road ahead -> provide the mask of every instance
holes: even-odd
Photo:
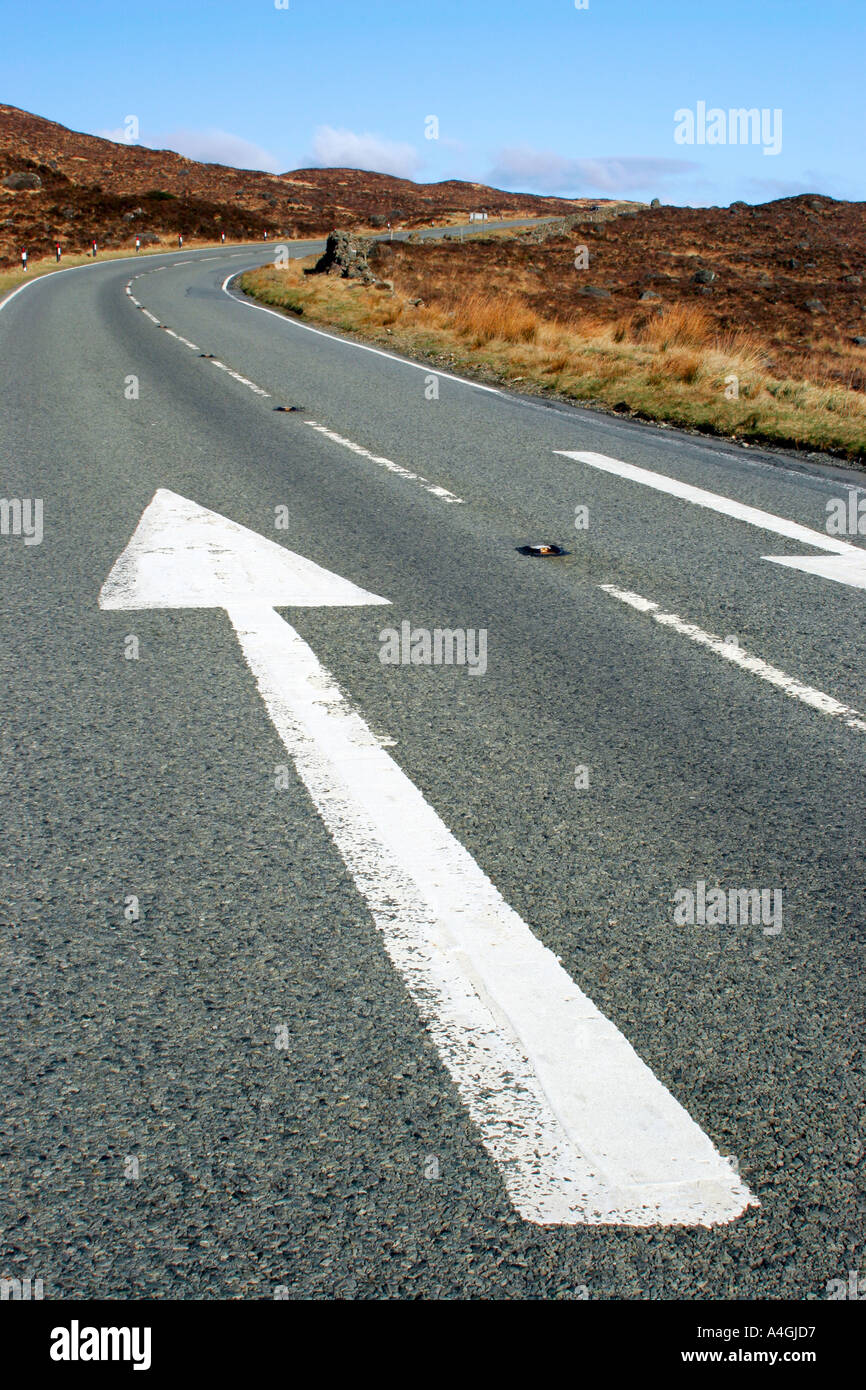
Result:
[[[1,1275],[43,1277],[46,1297],[449,1296],[820,1299],[862,1259],[862,969],[866,723],[861,537],[827,537],[825,507],[863,477],[485,389],[334,337],[242,301],[230,277],[265,258],[259,246],[108,263],[45,278],[8,300],[0,313],[3,497],[44,500],[42,543],[4,523],[2,604],[4,1228]],[[679,1165],[707,1165],[707,1225],[634,1216],[681,1176]],[[714,886],[765,893],[761,920],[682,921]],[[422,630],[465,633],[466,664],[426,662]],[[386,663],[383,630],[406,624],[419,661]],[[573,1193],[547,1220],[531,1212],[536,1180]],[[368,729],[369,775],[336,747],[346,730]],[[553,560],[524,557],[518,546],[555,540],[569,552]],[[217,607],[209,588],[229,573],[235,598]],[[278,555],[277,544],[364,594]],[[820,560],[822,572],[774,563],[765,557]],[[237,582],[261,586],[255,618]],[[424,937],[428,915],[449,928],[442,940]]]

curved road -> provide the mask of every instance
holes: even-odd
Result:
[[[864,595],[856,534],[822,547],[829,499],[851,497],[863,476],[493,391],[336,338],[242,301],[230,278],[264,258],[261,245],[99,264],[35,281],[0,311],[3,498],[43,500],[42,543],[2,512],[3,917],[4,1235],[1,1275],[43,1277],[46,1297],[173,1298],[309,1296],[819,1299],[861,1259],[862,950],[866,739]],[[215,607],[100,609],[100,589],[160,488],[205,507],[392,604],[298,608],[285,615],[401,770],[511,908],[627,1042],[760,1203],[717,1225],[537,1223],[514,1206],[506,1178],[383,942],[365,898],[278,735],[225,612]],[[486,667],[382,663],[382,629],[487,631]],[[758,921],[682,922],[677,909],[701,885],[764,891],[780,911]],[[554,1037],[566,1074],[606,1063],[571,1039]],[[543,539],[569,551],[557,559],[525,558],[516,548]],[[773,563],[765,557],[820,559],[825,571]]]

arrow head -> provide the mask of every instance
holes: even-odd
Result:
[[[134,609],[198,607],[235,608],[240,606],[297,607],[381,605],[390,603],[251,530],[166,489],[159,489],[142,515],[135,533],[114,565],[101,590],[98,603],[102,609]]]
[[[852,554],[806,557],[786,557],[764,556],[763,558],[777,564],[809,574],[816,575],[855,587],[866,588],[866,550]]]

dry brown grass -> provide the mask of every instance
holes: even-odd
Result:
[[[695,348],[708,346],[714,342],[716,335],[714,327],[708,315],[699,305],[676,304],[665,309],[662,313],[650,316],[640,329],[636,330],[637,340],[650,344],[664,352],[673,347]]]
[[[497,296],[474,293],[459,301],[449,314],[450,325],[457,334],[468,339],[477,346],[498,340],[507,343],[530,342],[536,339],[540,323],[538,315],[517,296]]]
[[[551,391],[569,399],[629,408],[638,415],[752,440],[830,450],[854,458],[866,458],[866,399],[862,392],[808,380],[779,380],[768,369],[767,347],[748,333],[719,332],[700,305],[679,304],[660,312],[639,310],[608,323],[583,316],[562,321],[543,317],[518,294],[475,291],[461,298],[459,275],[435,281],[419,306],[399,293],[366,288],[345,280],[304,276],[298,262],[283,272],[267,266],[243,276],[242,288],[262,300],[435,362],[476,370],[504,382],[517,380],[523,390]]]

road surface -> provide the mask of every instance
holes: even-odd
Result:
[[[862,969],[866,724],[861,536],[827,537],[827,501],[865,497],[861,474],[494,391],[325,334],[243,301],[231,277],[265,258],[261,245],[116,261],[43,278],[6,301],[1,313],[3,498],[43,502],[42,540],[4,511],[2,605],[4,1234],[1,1276],[43,1278],[46,1297],[475,1297],[820,1299],[862,1259]],[[712,1224],[637,1219],[614,1204],[603,1220],[579,1197],[551,1219],[532,1218],[520,1076],[488,1088],[467,1074],[454,995],[415,978],[389,934],[408,880],[443,864],[527,934],[520,939],[629,1054],[637,1094],[667,1097],[690,1134],[729,1169],[735,1209]],[[611,1103],[622,1075],[601,1042],[557,1026],[559,1002],[513,970],[513,1016],[479,976],[498,952],[493,938],[485,962],[444,953],[516,1048],[535,1028],[538,1104],[587,1157],[597,1139],[649,1174],[653,1135]],[[268,672],[342,691],[328,728],[347,718],[369,731],[372,770],[342,802],[294,738]],[[237,540],[259,585],[276,545],[318,567],[308,603],[276,584],[270,620],[191,598],[195,563],[222,564]],[[352,850],[345,820],[392,778],[392,911]],[[383,663],[387,628],[461,631],[475,644],[476,664]],[[683,923],[680,905],[715,888],[763,891],[774,910],[758,920]],[[174,606],[112,606],[103,587],[136,535],[130,594],[154,564]],[[216,528],[206,558],[183,539],[190,525]],[[518,547],[552,540],[568,552],[555,559],[524,557]],[[165,534],[141,521],[159,496]]]

